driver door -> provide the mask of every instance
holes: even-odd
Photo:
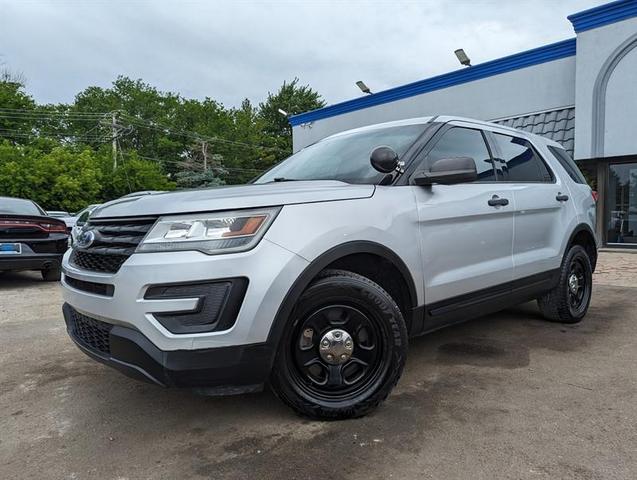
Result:
[[[412,186],[418,208],[419,238],[423,265],[426,309],[425,320],[425,330],[456,320],[461,320],[466,308],[480,308],[493,294],[498,295],[508,287],[513,278],[513,262],[512,258],[514,197],[510,186],[498,181],[500,173],[496,170],[484,133],[470,124],[466,126],[462,124],[444,126],[430,142],[415,172],[427,170],[436,160],[453,157],[470,157],[475,160],[478,176],[476,182],[450,185]],[[508,205],[490,205],[489,201],[496,197],[508,200]]]

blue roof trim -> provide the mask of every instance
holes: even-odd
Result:
[[[637,0],[619,0],[580,12],[574,14],[567,17],[571,22],[576,33],[596,28],[630,18],[637,16]]]
[[[289,117],[290,124],[294,126],[374,106],[473,81],[531,66],[575,55],[576,51],[576,39],[574,38],[508,56],[419,81],[390,89],[380,92]]]

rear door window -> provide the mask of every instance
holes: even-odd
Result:
[[[547,166],[527,139],[495,133],[493,135],[499,152],[498,159],[504,172],[507,181],[524,183],[533,182],[552,182],[553,178]]]

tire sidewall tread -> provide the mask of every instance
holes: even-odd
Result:
[[[580,322],[586,314],[592,297],[592,269],[590,259],[585,249],[579,245],[573,245],[564,256],[560,271],[559,281],[556,287],[551,290],[538,299],[538,305],[544,317],[548,320],[561,323],[569,323],[571,324]],[[568,303],[567,282],[571,262],[577,256],[583,257],[586,268],[587,281],[589,282],[590,288],[586,306],[580,315],[576,316],[572,315]]]
[[[345,270],[326,270],[321,272],[300,297],[288,323],[287,329],[293,329],[299,310],[312,309],[304,304],[310,304],[317,297],[321,297],[331,290],[343,290],[340,294],[332,293],[335,298],[351,295],[359,301],[364,300],[371,305],[388,325],[391,334],[389,366],[382,376],[373,383],[369,391],[361,394],[356,402],[348,401],[333,402],[330,406],[325,402],[314,402],[298,392],[294,387],[285,372],[287,356],[284,350],[288,348],[288,335],[284,335],[281,342],[270,381],[270,385],[275,394],[286,404],[303,416],[316,419],[331,420],[361,417],[373,410],[386,399],[400,378],[405,363],[408,345],[406,325],[399,307],[390,295],[376,283],[361,275]]]

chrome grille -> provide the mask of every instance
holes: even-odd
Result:
[[[75,245],[70,260],[73,265],[82,269],[106,273],[116,273],[122,265],[135,251],[138,245],[156,221],[156,217],[102,220],[92,220],[84,227],[84,231],[92,230],[94,234],[94,242],[86,248]]]

